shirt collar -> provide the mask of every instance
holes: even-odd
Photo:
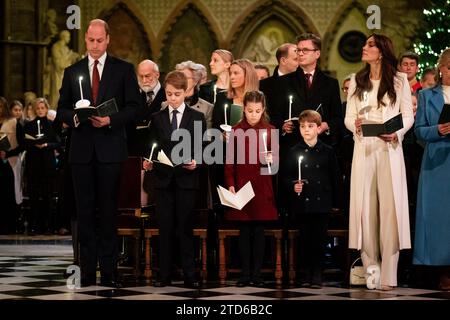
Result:
[[[176,109],[181,115],[185,112],[184,111],[186,106],[184,102]],[[173,107],[169,105],[168,107],[169,109],[169,114],[172,114],[172,112],[174,109]]]
[[[106,56],[107,58],[107,53],[105,52],[101,57],[97,59],[99,62],[99,64],[103,66],[105,64]],[[89,66],[94,65],[95,61],[95,59],[90,56],[91,55],[88,55],[89,65]]]

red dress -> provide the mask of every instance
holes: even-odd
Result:
[[[250,126],[244,118],[238,124],[233,127],[233,132],[238,129],[242,129],[245,132],[250,129],[256,129],[258,142],[252,144],[252,156],[256,158],[256,163],[252,164],[249,163],[250,144],[248,136],[245,139],[245,164],[236,164],[238,157],[234,156],[234,164],[225,164],[225,181],[227,188],[234,186],[236,193],[250,180],[255,194],[255,197],[240,210],[229,208],[224,215],[227,220],[250,221],[256,220],[259,221],[278,220],[278,216],[272,184],[272,175],[261,175],[261,164],[259,160],[259,153],[263,151],[262,132],[267,132],[267,149],[272,152],[274,162],[278,161],[278,140],[271,150],[271,130],[276,128],[263,121],[258,122],[254,127]],[[229,158],[232,144],[228,143],[227,155]],[[236,137],[231,136],[231,138],[237,141]],[[235,145],[235,150],[240,147]]]

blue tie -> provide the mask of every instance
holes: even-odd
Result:
[[[175,131],[177,128],[178,127],[177,122],[177,115],[178,111],[177,110],[173,110],[172,113],[172,119],[171,123],[172,131]]]

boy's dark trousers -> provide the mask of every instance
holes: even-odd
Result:
[[[302,213],[297,216],[297,223],[299,232],[298,243],[298,264],[301,270],[304,270],[304,278],[299,282],[322,285],[322,267],[324,259],[325,249],[327,237],[328,219],[328,213]]]

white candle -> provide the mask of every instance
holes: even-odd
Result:
[[[224,111],[225,121],[225,125],[227,125],[227,110],[228,104],[225,104],[224,107]]]
[[[289,121],[292,117],[292,103],[293,97],[291,94],[289,97],[289,119],[288,117]]]
[[[153,160],[152,159],[152,157],[155,147],[156,149],[157,144],[155,142],[152,146],[152,147],[149,157],[149,161]]]
[[[216,100],[217,86],[218,85],[214,85],[213,88],[214,93],[214,97],[213,104],[215,104]]]
[[[298,178],[300,184],[301,182],[301,161],[302,163],[303,156],[299,156],[298,163]],[[300,194],[301,193],[298,193],[298,197]]]
[[[83,77],[81,75],[79,78],[79,86],[80,88],[81,100],[85,99],[83,97],[82,85],[82,81]]]
[[[268,153],[267,144],[267,132],[263,132],[262,134],[264,149],[265,155],[269,154]],[[270,175],[271,173],[271,167],[269,162],[268,164],[268,171]]]
[[[37,135],[38,137],[41,136],[40,125],[40,121],[38,118],[37,123],[38,134]]]

